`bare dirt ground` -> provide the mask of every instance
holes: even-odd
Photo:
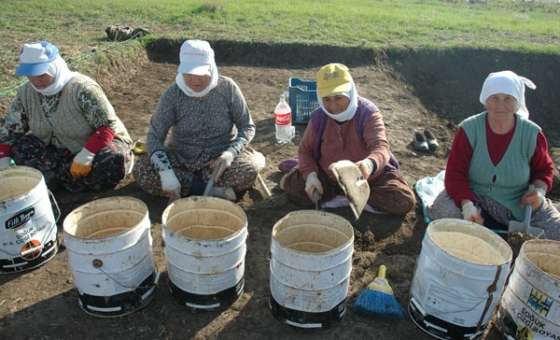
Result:
[[[114,319],[99,319],[88,316],[79,308],[71,274],[67,265],[67,254],[63,247],[53,260],[40,268],[24,274],[0,276],[0,339],[71,339],[110,338],[133,339],[210,338],[296,338],[319,339],[329,338],[428,339],[408,318],[400,321],[364,318],[350,311],[342,321],[330,329],[311,332],[298,330],[282,324],[272,317],[267,308],[269,267],[270,233],[275,222],[289,212],[300,208],[288,202],[277,186],[281,176],[276,166],[281,160],[295,156],[298,142],[304,127],[297,127],[297,137],[294,145],[278,145],[274,143],[274,125],[271,113],[290,76],[312,79],[316,69],[283,69],[256,67],[227,66],[218,70],[237,81],[245,95],[257,126],[257,134],[252,146],[267,155],[267,167],[263,175],[274,196],[265,201],[256,189],[249,192],[238,202],[247,212],[249,224],[248,252],[246,258],[246,286],[244,295],[226,311],[193,314],[172,299],[168,291],[165,262],[161,246],[161,215],[167,200],[144,194],[131,179],[113,192],[79,195],[57,192],[56,196],[63,209],[63,217],[74,208],[95,198],[117,195],[130,195],[144,200],[149,205],[157,266],[163,273],[155,299],[145,309],[125,317]],[[352,69],[360,94],[375,101],[383,114],[393,152],[401,163],[403,172],[410,184],[423,176],[436,174],[444,165],[455,126],[427,111],[416,97],[387,70],[369,67],[357,67]],[[350,294],[350,302],[373,277],[378,265],[384,263],[389,269],[389,278],[403,307],[408,303],[410,285],[425,226],[417,209],[404,217],[366,214],[354,224],[356,235]],[[105,83],[105,89],[120,116],[135,138],[143,139],[147,131],[149,119],[160,95],[174,80],[176,65],[147,63],[125,83]],[[442,145],[435,155],[417,155],[409,146],[413,130],[431,127]],[[349,208],[334,211],[352,221]]]

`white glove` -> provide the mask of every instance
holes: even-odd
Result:
[[[320,198],[323,194],[324,193],[322,185],[320,181],[316,172],[311,172],[307,177],[305,184],[305,191],[310,199],[314,202],[316,201],[318,196]],[[314,193],[317,192],[318,194]]]
[[[235,155],[230,151],[225,150],[214,162],[213,167],[214,168],[218,167],[218,171],[215,175],[215,176],[214,180],[217,181],[221,176],[226,169],[230,167],[233,162]]]
[[[176,197],[180,196],[181,189],[181,185],[173,170],[172,169],[168,170],[160,171],[159,174],[161,182],[161,188],[165,195],[169,197]]]
[[[356,166],[359,168],[362,173],[362,174],[366,180],[369,178],[375,169],[375,166],[374,161],[368,158],[363,159],[363,160],[356,162]]]
[[[10,167],[10,165],[12,165],[13,160],[9,157],[3,157],[1,158],[0,159],[0,170],[4,170]]]
[[[471,200],[462,205],[462,211],[463,219],[466,220],[475,222],[480,223],[479,221],[481,220],[480,211],[474,204]]]

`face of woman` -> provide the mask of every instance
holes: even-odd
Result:
[[[194,91],[196,92],[200,92],[207,88],[211,80],[211,77],[207,75],[199,76],[201,75],[183,74],[184,79],[186,84]]]
[[[349,98],[343,95],[333,95],[335,96],[322,97],[323,104],[329,113],[333,114],[338,114],[344,112],[348,107],[350,102]]]
[[[51,85],[55,78],[48,74],[42,74],[44,75],[34,76],[29,76],[28,78],[35,88],[42,89],[43,89]]]
[[[489,114],[509,115],[507,114],[513,115],[518,109],[518,103],[516,99],[512,96],[507,94],[498,93],[491,96],[487,98],[485,107]]]

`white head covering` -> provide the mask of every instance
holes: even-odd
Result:
[[[187,40],[182,45],[180,51],[180,63],[176,77],[176,83],[181,90],[188,96],[193,97],[202,97],[208,94],[211,90],[217,86],[219,76],[217,67],[214,56],[214,52],[207,41],[201,40]],[[186,84],[183,74],[202,75],[209,75],[211,78],[209,85],[203,90],[199,92],[194,91]]]
[[[358,97],[357,90],[354,83],[352,81],[352,86],[349,92],[338,93],[339,95],[343,95],[349,98],[350,100],[349,104],[345,111],[337,114],[333,114],[328,111],[327,110],[323,103],[322,98],[318,96],[318,101],[320,106],[327,116],[339,122],[344,122],[352,119],[357,112],[358,102]]]
[[[75,73],[70,71],[66,63],[62,58],[59,56],[49,64],[46,74],[48,74],[54,78],[53,82],[45,88],[37,88],[30,82],[31,86],[38,92],[46,96],[51,96],[56,94],[60,92],[64,87],[72,78]]]
[[[486,106],[486,100],[491,96],[499,93],[511,95],[516,99],[519,105],[517,114],[528,120],[529,114],[525,101],[525,86],[531,89],[536,89],[536,85],[528,78],[520,76],[513,72],[508,70],[509,71],[503,71],[491,73],[488,75],[483,84],[479,99],[482,104]]]

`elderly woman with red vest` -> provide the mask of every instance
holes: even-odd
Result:
[[[313,113],[298,149],[298,166],[283,178],[280,185],[287,192],[289,199],[300,204],[311,205],[315,191],[321,195],[321,203],[327,202],[342,193],[329,167],[332,163],[342,160],[349,160],[356,163],[363,175],[368,181],[371,188],[371,193],[368,203],[373,209],[393,214],[405,214],[414,208],[415,202],[414,193],[399,172],[399,164],[390,151],[381,114],[373,102],[359,96],[353,80],[347,67],[341,64],[332,63],[324,66],[317,72],[317,85],[320,108]]]
[[[53,190],[59,185],[73,192],[88,190],[102,190],[115,187],[132,168],[131,140],[125,127],[117,115],[102,89],[94,80],[77,72],[71,72],[59,52],[57,47],[46,41],[24,44],[19,57],[20,62],[16,70],[17,76],[26,76],[28,80],[18,90],[7,113],[0,121],[0,171],[13,163],[33,167],[41,171],[49,188]]]
[[[462,218],[496,229],[506,229],[511,220],[523,221],[527,204],[532,206],[531,226],[543,229],[545,238],[560,239],[560,213],[544,195],[551,189],[553,178],[553,162],[548,152],[547,141],[540,127],[528,119],[529,113],[525,104],[525,86],[535,90],[535,85],[528,79],[509,71],[490,73],[484,82],[480,96],[480,102],[484,105],[486,110],[463,121],[455,137],[447,163],[445,178],[445,190],[436,198],[429,215],[434,219],[447,217]]]

